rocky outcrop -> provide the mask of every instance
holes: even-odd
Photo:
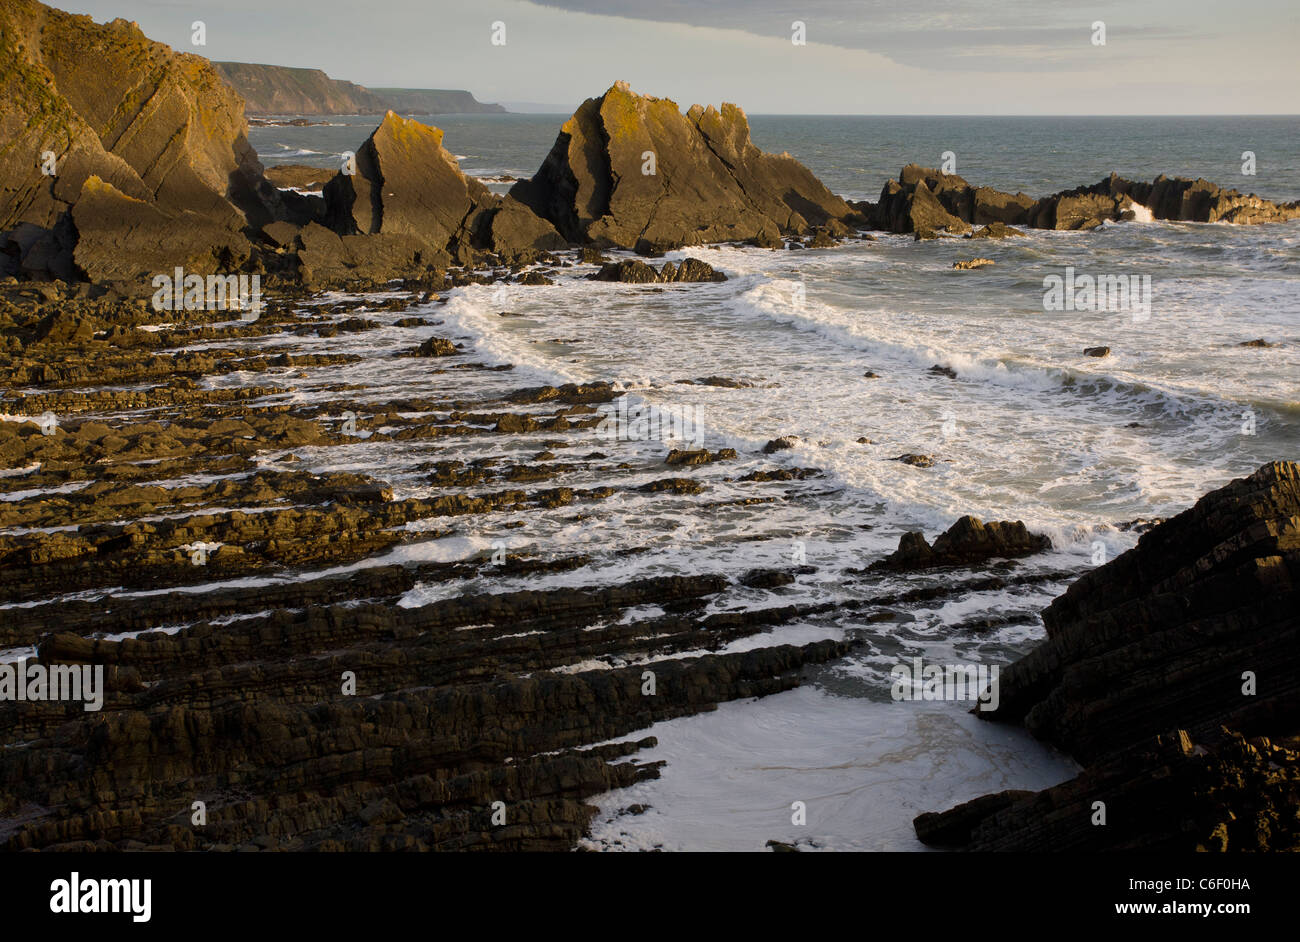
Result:
[[[409,236],[424,246],[431,256],[446,252],[450,245],[470,242],[469,218],[492,198],[485,186],[461,172],[455,159],[442,145],[443,131],[389,112],[357,152],[355,173],[339,172],[324,188],[330,224],[339,234],[383,234]]]
[[[1253,194],[1245,195],[1234,189],[1227,189],[1204,179],[1171,178],[1162,174],[1150,183],[1129,181],[1112,173],[1108,178],[1077,192],[1115,200],[1117,204],[1122,203],[1126,198],[1148,209],[1155,219],[1182,221],[1251,224],[1288,221],[1300,217],[1300,201],[1282,204],[1267,200]]]
[[[1159,176],[1151,184],[1126,180],[1114,174],[1096,184],[1083,186],[1034,200],[1022,193],[1012,194],[970,184],[960,176],[910,164],[903,168],[897,180],[886,183],[878,203],[866,208],[876,228],[926,237],[943,232],[953,234],[968,233],[972,225],[985,227],[971,236],[997,238],[1018,234],[1012,226],[1065,230],[1091,229],[1106,223],[1148,218],[1183,221],[1249,223],[1280,222],[1300,217],[1300,203],[1280,204],[1220,187],[1208,181]]]
[[[278,210],[277,192],[262,179],[261,167],[246,138],[242,102],[204,58],[180,53],[147,39],[135,24],[118,20],[99,26],[88,17],[70,15],[30,0],[11,0],[0,7],[0,80],[6,89],[0,108],[0,131],[7,144],[0,152],[0,262],[9,272],[75,280],[83,273],[93,279],[114,277],[121,265],[110,250],[116,237],[155,256],[168,256],[170,241],[179,235],[183,254],[197,241],[186,232],[198,218],[224,232],[267,223]],[[91,236],[73,258],[83,224]],[[120,222],[112,210],[133,207]],[[74,226],[73,214],[84,195],[85,200]]]
[[[155,273],[169,273],[179,266],[187,272],[206,273],[237,270],[250,258],[250,244],[240,229],[238,216],[222,213],[215,216],[192,211],[166,212],[151,202],[130,197],[95,175],[86,180],[71,213],[77,234],[74,255],[75,263],[93,281],[147,284]]]
[[[711,242],[752,239],[772,242],[782,233],[803,234],[815,226],[844,225],[858,216],[790,155],[767,155],[751,143],[747,118],[738,106],[726,104],[720,110],[695,106],[684,116],[674,101],[635,94],[621,81],[600,97],[587,100],[564,125],[548,157],[534,178],[517,183],[510,194],[548,221],[569,241],[652,252]]]
[[[979,798],[942,813],[921,815],[913,822],[918,839],[933,846],[967,850],[1051,853],[1119,851],[1138,852],[1252,852],[1300,850],[1300,825],[1295,812],[1300,795],[1300,740],[1279,741],[1230,733],[1211,745],[1192,739],[1185,730],[1174,730],[1093,765],[1075,779],[1041,792],[1007,791]]]
[[[1105,222],[1132,221],[1138,217],[1142,209],[1128,193],[1095,185],[1062,192],[1042,199],[1030,210],[1028,224],[1036,228],[1063,230],[1095,229]]]
[[[1278,849],[1300,846],[1293,808],[1300,803],[1300,756],[1295,739],[1300,725],[1300,467],[1290,462],[1270,464],[1203,497],[1195,506],[1144,533],[1135,548],[1081,578],[1042,613],[1048,640],[1001,672],[1000,705],[982,718],[1023,723],[1033,734],[1062,748],[1088,767],[1081,777],[969,823],[971,848],[1026,849],[1053,846],[1254,849],[1262,844]],[[1105,803],[1110,819],[1105,827],[1090,822],[1096,800]],[[917,831],[932,830],[937,820],[929,818]],[[949,823],[970,813],[956,808]]]
[[[900,173],[898,180],[887,183],[873,211],[874,222],[877,228],[899,233],[945,231],[956,234],[969,233],[972,225],[1022,225],[1028,222],[1028,212],[1035,202],[1023,194],[1007,194],[985,187],[974,187],[960,176],[909,163]]]
[[[968,515],[957,521],[930,545],[920,532],[905,533],[901,538],[898,549],[892,554],[874,564],[872,568],[900,570],[913,570],[945,566],[969,566],[985,562],[991,559],[1021,557],[1044,551],[1051,546],[1047,537],[1031,533],[1023,522],[995,521],[985,524],[978,518]]]
[[[388,236],[409,247],[408,267],[445,268],[454,260],[468,261],[477,245],[508,253],[561,247],[566,243],[550,225],[513,200],[494,196],[482,183],[462,173],[454,156],[442,146],[443,131],[389,111],[355,156],[355,173],[339,172],[324,188],[327,222],[338,235]],[[351,245],[353,253],[365,252],[367,243]]]
[[[706,263],[694,258],[686,258],[678,265],[668,261],[659,269],[637,259],[630,259],[604,264],[599,271],[589,276],[591,280],[630,283],[714,282],[727,281],[726,275]]]

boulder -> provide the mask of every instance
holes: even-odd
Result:
[[[872,568],[899,570],[913,570],[947,566],[967,566],[998,558],[1017,558],[1044,551],[1050,547],[1050,541],[1044,536],[1031,533],[1023,522],[997,521],[985,524],[978,518],[968,515],[962,517],[930,545],[919,532],[905,533],[900,539],[899,547],[893,554],[873,564]]]
[[[591,280],[630,283],[713,282],[727,281],[726,275],[717,271],[706,263],[694,258],[685,258],[678,266],[671,262],[665,262],[661,269],[657,270],[651,265],[638,259],[628,259],[604,264],[599,271],[587,277]]]

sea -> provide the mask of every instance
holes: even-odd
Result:
[[[726,282],[649,287],[590,282],[591,265],[554,269],[554,286],[473,286],[451,290],[447,303],[418,310],[488,362],[515,365],[510,373],[420,375],[428,361],[369,358],[319,381],[367,385],[377,399],[412,390],[483,396],[530,384],[612,380],[633,404],[675,418],[692,446],[737,449],[739,459],[697,468],[703,495],[622,495],[575,515],[572,508],[499,515],[403,548],[407,558],[467,558],[500,544],[542,556],[589,555],[589,565],[557,575],[419,585],[402,603],[413,606],[461,592],[615,583],[653,575],[792,567],[797,581],[779,591],[782,604],[837,605],[926,586],[954,587],[984,572],[862,577],[853,573],[892,551],[905,531],[935,537],[961,516],[1020,521],[1051,539],[1052,549],[1009,570],[1041,578],[888,606],[868,620],[859,609],[794,620],[724,650],[838,638],[856,643],[849,657],[810,671],[798,689],[651,726],[658,743],[640,758],[665,761],[660,778],[602,796],[588,846],[600,850],[763,850],[770,839],[812,850],[919,850],[911,818],[1005,788],[1045,788],[1076,774],[1073,761],[1018,729],[979,720],[966,702],[895,699],[890,669],[901,663],[1006,665],[1045,636],[1039,612],[1075,578],[1134,546],[1143,527],[1271,460],[1300,459],[1300,223],[1247,226],[1134,220],[1084,232],[1027,231],[1021,239],[923,241],[885,233],[824,249],[773,250],[727,245],[669,253],[668,258],[698,257],[727,274]],[[1199,177],[1278,201],[1300,200],[1300,117],[835,117],[752,115],[752,139],[763,150],[793,154],[843,197],[874,200],[905,163],[948,167],[974,184],[1040,196],[1119,175]],[[501,193],[541,165],[566,115],[431,116],[463,170]],[[510,445],[454,442],[296,452],[311,468],[364,471],[389,481],[398,496],[436,496],[419,471],[431,457],[469,460]],[[377,118],[345,115],[311,127],[253,127],[249,137],[264,163],[333,166],[363,143]],[[780,486],[775,501],[747,504],[738,476],[770,467],[821,469],[824,474]],[[1115,305],[1076,292],[1064,305],[1050,299],[1053,284],[1119,278],[1135,291]],[[410,342],[407,330],[327,340],[331,352]],[[771,591],[737,588],[716,610],[771,606]],[[650,459],[684,443],[649,439],[624,444]],[[978,255],[995,264],[963,272],[952,264]],[[633,661],[575,663],[570,670],[608,669]],[[788,436],[794,447],[764,455],[764,444]],[[929,468],[894,459],[923,454]],[[725,386],[683,381],[722,377]],[[594,486],[578,474],[564,485]],[[296,401],[314,396],[307,380]]]

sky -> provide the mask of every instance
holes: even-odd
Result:
[[[323,69],[332,76],[372,87],[468,88],[480,101],[541,103],[565,112],[622,78],[637,92],[671,98],[680,104],[736,102],[753,114],[1295,114],[1300,96],[1300,0],[1099,0],[1085,4],[1060,0],[479,0],[65,0],[53,5],[103,21],[118,17],[135,20],[149,37],[210,58]],[[206,46],[192,45],[193,22],[205,23]],[[803,43],[795,43],[797,23],[803,24]]]

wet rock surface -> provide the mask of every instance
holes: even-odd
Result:
[[[1150,183],[1130,181],[1115,174],[1099,182],[1054,194],[1036,200],[1022,193],[1012,194],[973,185],[958,175],[909,163],[895,180],[887,182],[877,203],[866,206],[874,227],[898,233],[915,233],[918,238],[933,238],[942,233],[980,238],[1006,238],[1021,234],[1014,227],[1066,230],[1094,229],[1104,223],[1134,220],[1145,207],[1155,219],[1248,224],[1285,221],[1300,217],[1300,203],[1282,204],[1222,187],[1202,179],[1169,178],[1162,174]]]
[[[1194,507],[1145,531],[1135,548],[1081,578],[1042,613],[1049,638],[1002,672],[999,706],[982,718],[1023,723],[1032,733],[1064,749],[1086,766],[1078,778],[1038,794],[963,806],[916,822],[918,837],[975,849],[1062,849],[1293,850],[1300,846],[1295,810],[1300,801],[1300,768],[1296,737],[1300,721],[1300,469],[1294,463],[1273,463],[1202,498]],[[1108,817],[1103,827],[1094,820],[1102,809]]]
[[[590,557],[495,550],[446,560],[402,557],[404,550],[454,537],[467,520],[508,533],[534,511],[575,511],[629,493],[686,501],[708,493],[738,456],[733,449],[666,448],[655,464],[621,454],[626,446],[594,438],[599,407],[618,395],[608,382],[523,387],[440,332],[421,287],[376,296],[280,299],[255,322],[229,321],[222,312],[179,312],[159,327],[156,313],[127,299],[69,300],[7,294],[0,317],[0,340],[14,355],[3,367],[8,386],[0,439],[7,475],[0,477],[0,640],[34,665],[103,667],[103,709],[87,713],[80,702],[0,702],[0,811],[8,850],[292,850],[569,849],[587,832],[596,795],[658,775],[658,765],[635,758],[654,741],[635,734],[657,722],[794,687],[809,667],[843,656],[845,641],[726,647],[810,614],[780,601],[730,613],[709,609],[735,591],[780,593],[794,578],[787,572],[724,573],[545,583],[548,576],[584,570]],[[399,476],[327,468],[331,454],[373,455],[400,448],[405,456]],[[801,475],[785,474],[729,484],[743,490],[798,485]],[[466,374],[455,395],[437,392],[447,370]],[[342,382],[336,370],[361,364],[366,382]],[[204,803],[206,824],[192,823],[194,801]],[[481,585],[438,597],[438,586]]]
[[[686,258],[678,265],[667,261],[658,269],[637,259],[629,259],[604,264],[599,271],[589,276],[592,280],[631,283],[714,282],[727,281],[726,276],[706,263],[693,258]]]
[[[1044,551],[1051,545],[1046,537],[1031,533],[1022,522],[993,521],[986,524],[978,518],[968,515],[961,518],[929,545],[921,533],[908,533],[901,538],[898,549],[892,554],[874,565],[878,568],[905,570],[914,570],[946,566],[968,566],[983,563],[992,559],[1021,557]]]

